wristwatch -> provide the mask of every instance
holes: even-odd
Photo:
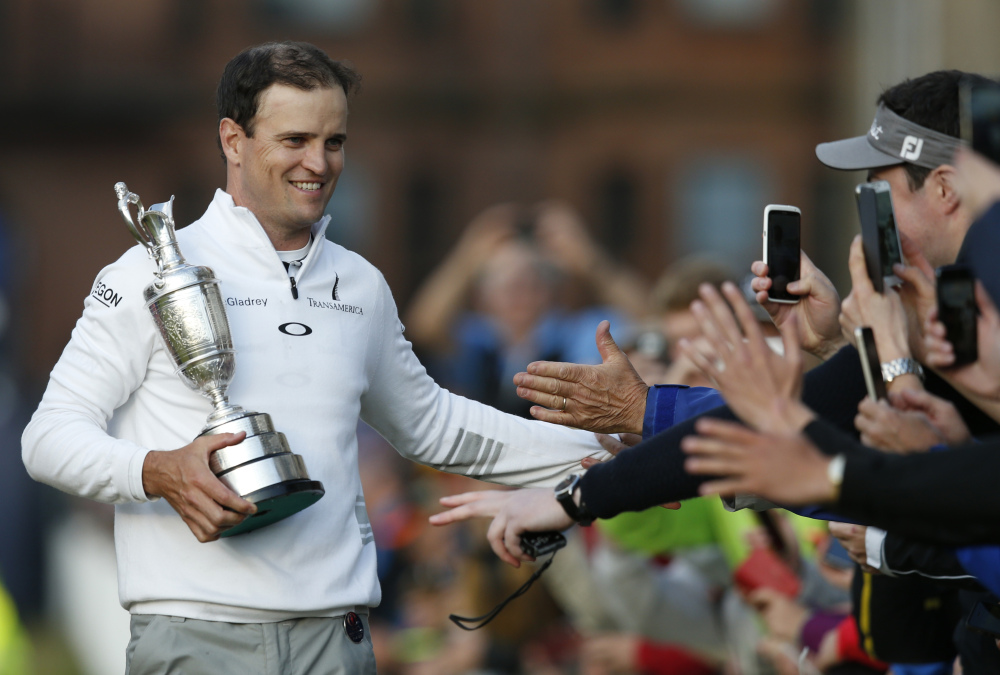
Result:
[[[587,526],[591,524],[595,518],[587,509],[581,497],[581,501],[578,507],[574,500],[574,494],[578,487],[582,476],[581,474],[574,474],[569,476],[559,483],[555,488],[555,497],[570,518],[581,525]]]
[[[911,358],[898,358],[891,361],[887,362],[881,364],[881,368],[882,376],[886,384],[890,383],[896,378],[902,375],[909,374],[916,374],[922,382],[924,378],[924,372],[922,366],[915,360]]]

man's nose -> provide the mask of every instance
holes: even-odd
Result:
[[[302,166],[317,175],[322,176],[327,173],[329,164],[326,154],[326,149],[322,143],[312,144],[306,149],[304,158],[302,162]]]

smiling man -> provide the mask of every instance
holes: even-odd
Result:
[[[380,603],[375,548],[359,479],[356,429],[360,417],[407,457],[433,467],[509,485],[553,486],[586,455],[605,455],[592,434],[510,416],[442,390],[427,375],[404,336],[388,285],[373,265],[323,237],[329,217],[323,215],[344,165],[349,96],[359,83],[356,72],[305,43],[270,43],[245,50],[227,65],[218,89],[219,142],[227,167],[226,190],[218,190],[203,217],[177,232],[180,247],[191,264],[211,266],[219,279],[239,361],[228,394],[246,408],[267,411],[327,493],[316,505],[263,529],[219,541],[220,534],[256,509],[220,483],[208,466],[211,451],[241,442],[242,435],[198,436],[212,405],[178,378],[143,301],[143,289],[152,279],[156,266],[138,245],[99,273],[94,289],[111,289],[121,300],[110,304],[90,295],[69,343],[53,371],[44,398],[23,436],[23,457],[31,476],[70,493],[115,504],[120,603],[132,613],[132,638],[127,651],[128,674],[375,673],[375,665],[367,622],[368,608]]]

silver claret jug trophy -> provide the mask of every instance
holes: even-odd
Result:
[[[258,512],[220,535],[226,537],[251,531],[284,519],[315,503],[325,493],[322,484],[309,478],[303,458],[292,452],[284,434],[276,431],[268,414],[248,411],[229,402],[226,392],[234,374],[235,352],[218,281],[210,267],[188,265],[179,249],[172,212],[173,198],[146,211],[138,196],[128,190],[124,183],[116,183],[119,210],[134,237],[145,247],[158,268],[153,281],[143,290],[146,305],[182,380],[191,388],[209,398],[215,407],[200,435],[246,432],[246,439],[239,444],[216,450],[210,457],[210,468],[220,480],[241,497],[255,504]],[[132,218],[131,204],[138,208],[138,221]]]

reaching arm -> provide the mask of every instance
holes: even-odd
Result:
[[[527,486],[554,486],[565,474],[580,470],[580,461],[585,457],[610,458],[592,433],[512,416],[444,390],[431,379],[414,355],[403,333],[389,288],[379,274],[378,296],[371,320],[367,362],[368,384],[361,396],[361,417],[395,447],[404,456],[437,469],[506,485]]]

